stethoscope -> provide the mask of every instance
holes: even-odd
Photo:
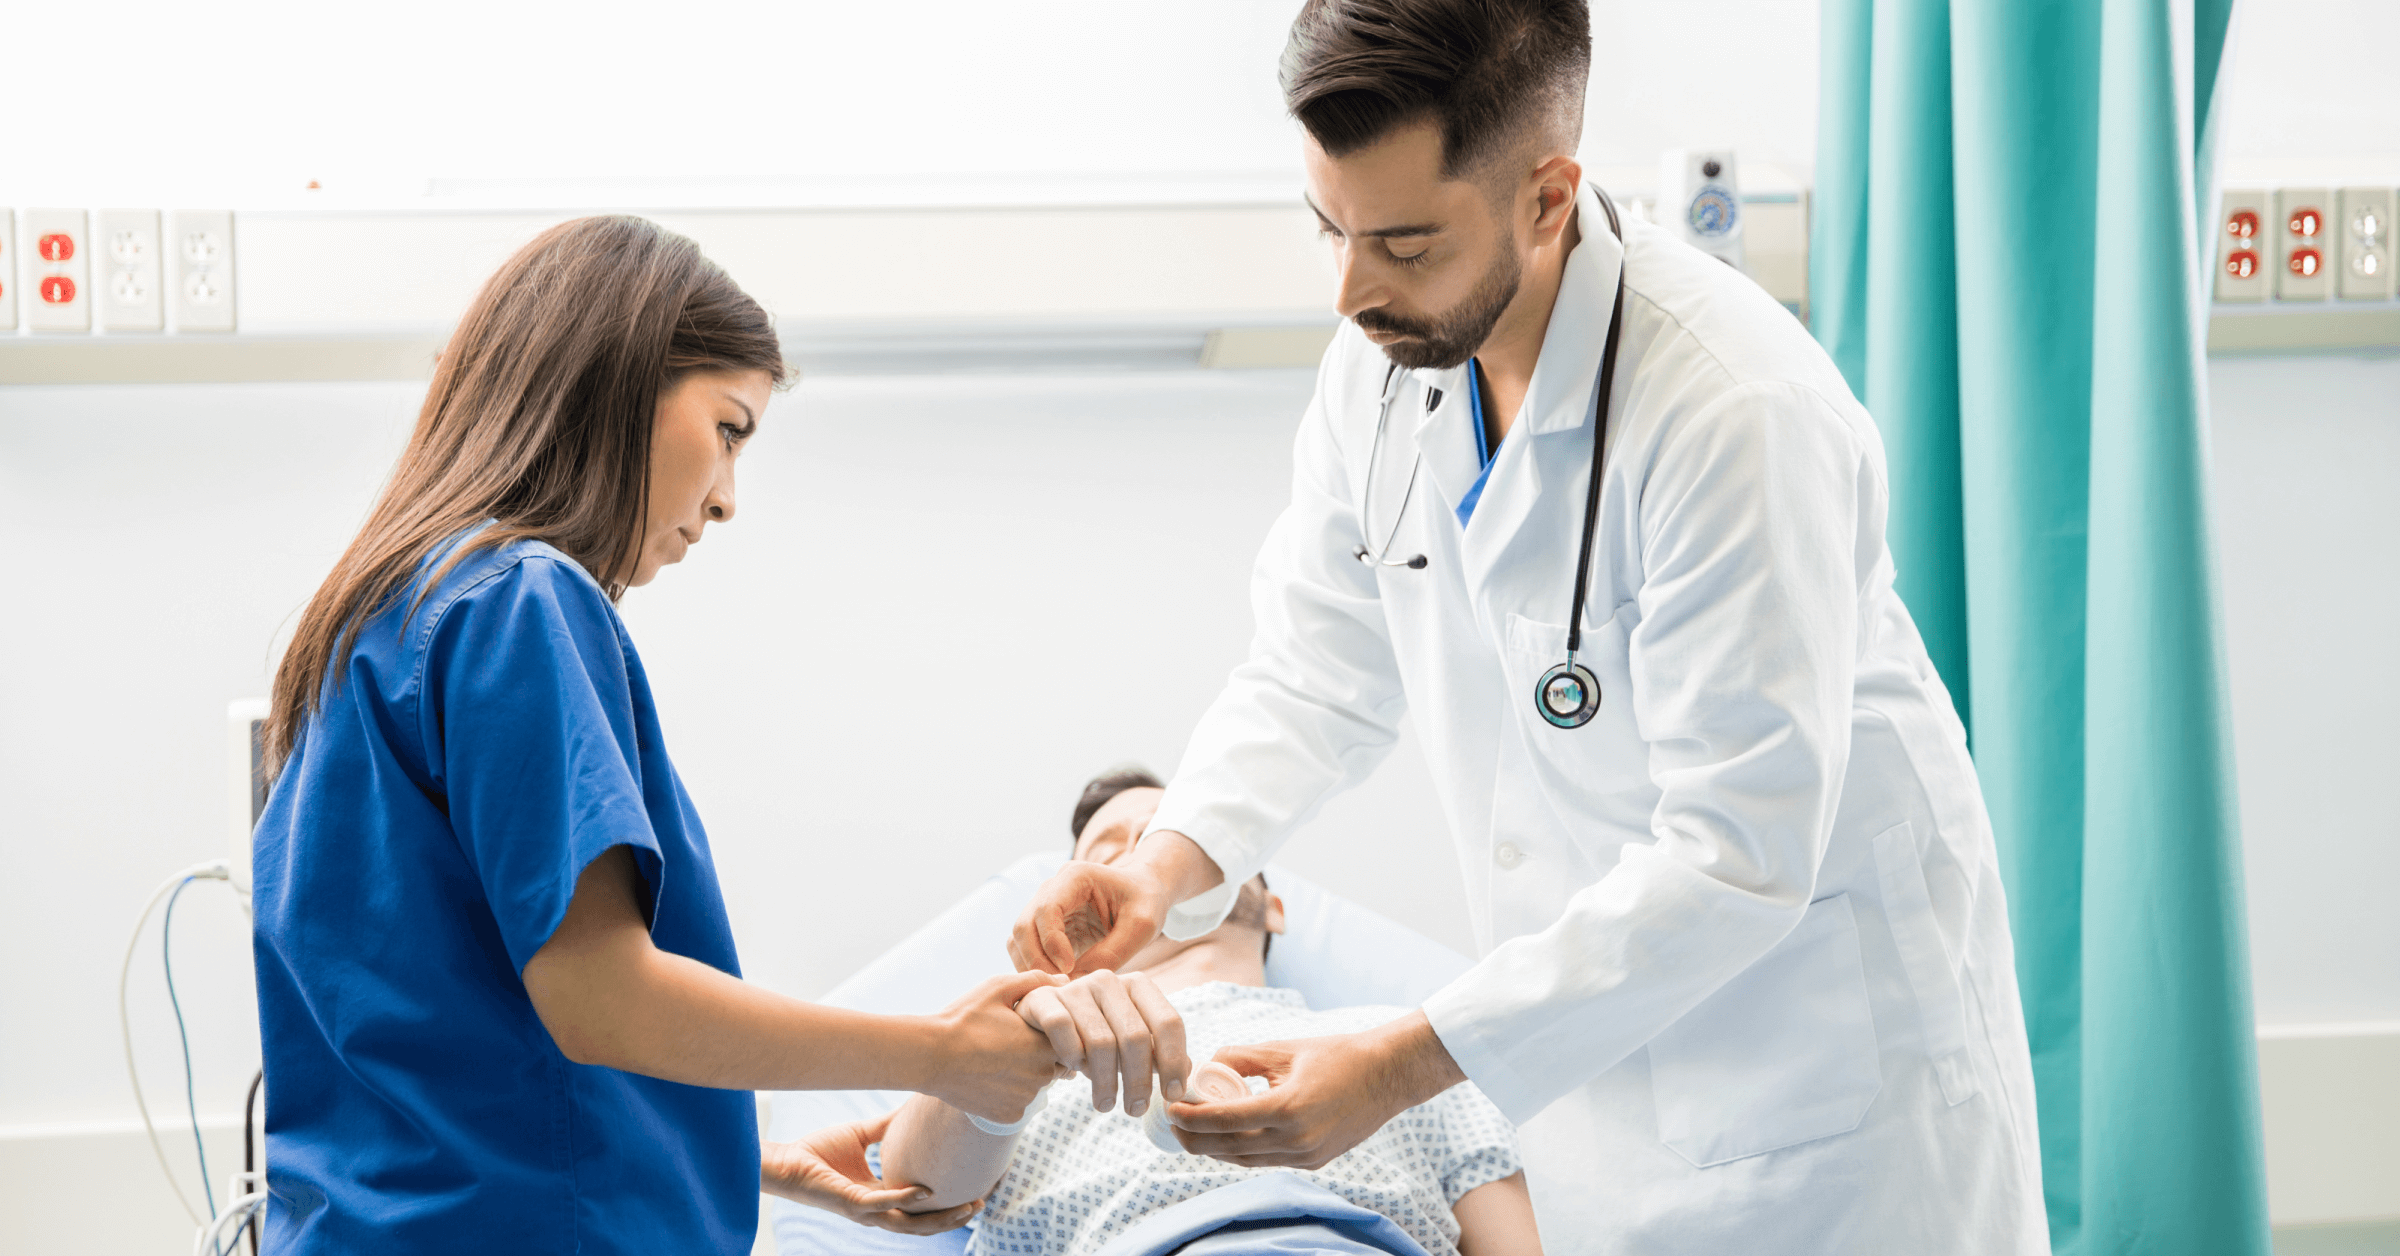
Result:
[[[1588,412],[1594,433],[1591,471],[1568,625],[1565,661],[1543,673],[1536,684],[1536,708],[1547,722],[1564,730],[1582,727],[1596,715],[1602,700],[1601,686],[1591,671],[1576,661],[1591,567],[1597,509],[1601,491],[1607,409],[1616,366],[1625,294],[1624,264],[1621,260],[1603,358]],[[1418,480],[1423,458],[1421,447],[1415,456],[1399,509],[1380,550],[1371,552],[1364,543],[1353,548],[1353,557],[1370,566],[1422,570],[1429,562],[1422,552],[1399,560],[1389,556]],[[1367,534],[1375,469],[1393,404],[1399,392],[1400,375],[1396,365],[1387,374],[1361,494],[1359,520],[1361,535]],[[1622,230],[1613,202],[1604,190],[1596,189],[1614,237],[1622,244]],[[1441,392],[1428,387],[1424,406],[1429,413],[1439,406]]]

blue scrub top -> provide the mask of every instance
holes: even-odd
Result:
[[[1488,437],[1485,415],[1482,405],[1479,366],[1477,359],[1469,358],[1467,385],[1470,397],[1470,413],[1475,435],[1480,471],[1454,510],[1462,528],[1469,523],[1489,479],[1495,456]]]
[[[739,975],[734,945],[705,833],[666,753],[643,668],[616,610],[583,567],[543,542],[516,542],[467,555],[411,613],[409,596],[367,621],[347,651],[348,668],[301,736],[260,821],[254,851],[255,960],[265,1059],[269,1193],[265,1250],[284,1252],[440,1251],[482,1253],[747,1252],[757,1223],[759,1148],[752,1095],[690,1086],[567,1061],[539,1021],[519,973],[560,924],[581,869],[615,844],[635,847],[657,947]]]

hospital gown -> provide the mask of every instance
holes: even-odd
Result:
[[[1092,1110],[1089,1080],[1079,1077],[1056,1084],[1047,1106],[1019,1138],[1010,1166],[979,1219],[969,1251],[977,1256],[1086,1256],[1143,1219],[1212,1189],[1273,1172],[1293,1173],[1351,1202],[1389,1217],[1434,1256],[1456,1253],[1459,1228],[1450,1209],[1468,1190],[1513,1175],[1521,1169],[1513,1127],[1471,1083],[1461,1084],[1393,1119],[1358,1146],[1316,1171],[1251,1169],[1197,1156],[1162,1152],[1147,1140],[1136,1117]],[[1312,1012],[1296,990],[1208,983],[1169,996],[1184,1020],[1192,1060],[1205,1062],[1220,1047],[1356,1032],[1396,1019],[1407,1009],[1364,1007]]]

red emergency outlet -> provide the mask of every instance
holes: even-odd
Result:
[[[2248,249],[2239,249],[2228,254],[2225,263],[2226,271],[2231,278],[2246,280],[2255,276],[2259,269],[2260,258],[2256,252]]]
[[[2311,207],[2305,207],[2293,211],[2287,222],[2287,229],[2293,235],[2305,238],[2313,238],[2322,231],[2322,215],[2318,209]]]
[[[2252,210],[2244,209],[2235,212],[2228,217],[2226,227],[2229,234],[2239,240],[2248,241],[2256,237],[2261,226],[2258,214]]]
[[[37,244],[37,253],[43,260],[56,263],[69,261],[74,257],[76,249],[73,236],[59,231],[41,236]]]
[[[2300,248],[2293,251],[2288,257],[2287,266],[2291,273],[2304,278],[2316,276],[2322,265],[2322,256],[2318,249],[2311,248]]]
[[[39,285],[39,293],[42,300],[47,304],[61,305],[73,302],[76,296],[76,287],[72,279],[66,276],[53,275],[42,278]]]

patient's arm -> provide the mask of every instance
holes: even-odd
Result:
[[[903,1213],[902,1207],[927,1197],[913,1183],[893,1186],[878,1178],[866,1162],[869,1147],[884,1140],[895,1113],[878,1118],[827,1127],[792,1142],[761,1142],[761,1185],[764,1192],[838,1214],[859,1224],[911,1235],[933,1235],[964,1225],[979,1207],[971,1202],[949,1210],[926,1213]]]
[[[1459,1245],[1462,1256],[1539,1256],[1542,1250],[1526,1180],[1522,1172],[1475,1188],[1462,1196],[1452,1211],[1462,1230]]]
[[[1142,1116],[1150,1100],[1154,1074],[1167,1093],[1181,1095],[1190,1070],[1181,1017],[1146,975],[1101,970],[1023,1001],[1018,1013],[1052,1040],[1061,1076],[1080,1071],[1091,1079],[1094,1109],[1104,1111],[1115,1105],[1121,1081],[1124,1111],[1131,1116]],[[1008,1165],[1016,1137],[986,1134],[948,1103],[919,1094],[900,1109],[883,1139],[883,1179],[918,1184],[933,1192],[925,1199],[900,1205],[905,1212],[933,1212],[981,1198],[999,1182]]]
[[[912,1213],[935,1212],[982,1198],[999,1182],[1008,1165],[1017,1135],[990,1136],[974,1126],[960,1110],[922,1093],[911,1098],[894,1116],[882,1142],[881,1165],[883,1181],[914,1183],[931,1192],[927,1197],[898,1205],[902,1211]]]

